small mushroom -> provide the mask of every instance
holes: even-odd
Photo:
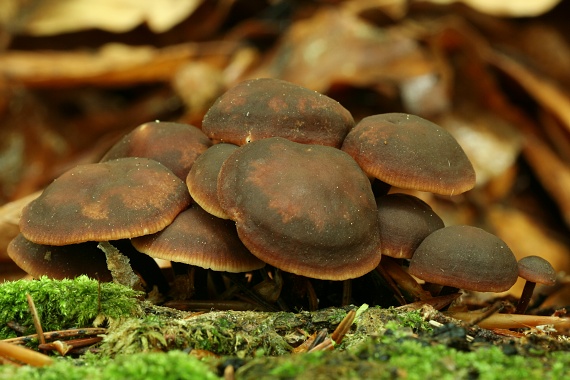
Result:
[[[184,183],[169,170],[154,160],[143,158],[124,158],[101,163],[80,165],[68,171],[48,185],[39,197],[31,202],[23,209],[20,224],[21,233],[29,240],[39,244],[60,246],[88,241],[105,241],[129,238],[153,233],[162,230],[184,209],[190,204],[190,196]]]
[[[222,165],[229,155],[239,148],[237,145],[221,143],[213,146],[208,149],[196,159],[186,179],[186,183],[193,200],[200,205],[203,209],[211,214],[224,219],[228,219],[228,217],[220,206],[217,194],[217,183],[218,175]]]
[[[201,267],[207,269],[235,273],[246,272],[262,268],[265,263],[252,255],[238,238],[234,223],[216,217],[208,213],[195,204],[180,213],[168,227],[157,233],[131,239],[133,246],[139,251],[152,257]]]
[[[381,276],[385,278],[387,283],[393,290],[395,294],[399,294],[398,287],[405,291],[405,293],[415,300],[419,299],[426,300],[430,295],[418,284],[416,280],[403,269],[399,259],[410,259],[422,241],[433,232],[444,227],[443,221],[432,209],[429,205],[422,200],[412,195],[398,193],[394,193],[376,198],[378,208],[379,228],[383,258],[377,270]],[[404,297],[397,297],[402,302]],[[397,283],[397,287],[393,286],[393,282]]]
[[[343,280],[361,276],[375,268],[380,260],[380,243],[376,207],[369,180],[351,157],[338,149],[326,146],[301,144],[277,137],[252,142],[241,147],[229,156],[222,166],[218,179],[218,196],[222,207],[229,217],[236,222],[239,237],[252,253],[265,262],[285,271],[312,278],[328,280]]]
[[[543,284],[549,286],[555,285],[556,279],[556,272],[550,263],[544,258],[537,256],[528,256],[518,260],[518,275],[522,278],[526,280],[522,293],[516,308],[515,313],[519,314],[523,314],[525,313],[537,283]]]
[[[245,81],[240,83],[223,94],[208,111],[203,119],[202,128],[206,135],[215,141],[235,144],[240,146],[249,142],[277,136],[301,143],[326,145],[340,148],[343,140],[348,132],[355,124],[351,113],[336,101],[322,94],[282,80],[271,78],[260,78]]]
[[[390,113],[365,117],[347,134],[341,149],[350,154],[368,175],[388,184],[405,189],[411,189],[430,192],[443,195],[457,195],[469,190],[475,186],[475,172],[469,160],[460,146],[450,133],[433,123],[417,116],[399,113]]]
[[[91,242],[61,246],[54,246],[42,245],[34,243],[25,238],[22,234],[18,234],[9,244],[7,250],[8,254],[13,261],[28,274],[35,278],[46,276],[55,279],[73,278],[84,274],[92,278],[98,279],[104,282],[108,282],[112,281],[111,274],[107,267],[105,256],[97,247],[97,243]]]
[[[108,266],[105,255],[98,247],[97,242],[87,242],[62,246],[53,246],[37,244],[26,239],[22,234],[18,234],[9,244],[7,250],[10,257],[19,267],[34,278],[45,276],[55,279],[74,278],[81,275],[85,275],[103,282],[110,282],[114,280]],[[145,282],[149,291],[155,284],[161,292],[167,292],[168,285],[156,262],[149,257],[136,251],[127,240],[113,242],[128,258],[133,269]]]
[[[397,193],[376,198],[378,209],[380,238],[382,243],[382,254],[388,256],[399,259],[410,259],[422,241],[433,232],[444,227],[443,221],[433,210],[429,205],[422,200],[412,195]]]
[[[424,239],[415,252],[410,262],[409,273],[425,281],[455,288],[483,292],[500,292],[508,290],[516,281],[518,276],[518,270],[516,258],[506,243],[496,236],[479,228],[465,225],[458,225],[443,228],[435,231]]]
[[[154,159],[168,168],[181,179],[184,181],[195,159],[203,152],[213,144],[204,133],[196,127],[187,124],[168,122],[161,122],[155,121],[142,124],[126,135],[113,146],[100,161],[104,162],[125,157],[137,157]]]

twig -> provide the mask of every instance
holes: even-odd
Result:
[[[351,326],[355,319],[356,314],[355,310],[350,310],[337,327],[331,335],[331,338],[337,345],[341,343],[344,337],[349,330]]]
[[[33,299],[29,293],[26,293],[26,297],[28,302],[29,308],[32,315],[33,322],[35,327],[40,344],[44,344],[46,343],[42,328],[40,319],[35,306]]]
[[[81,336],[88,336],[104,334],[108,331],[104,328],[83,328],[81,329],[75,329],[56,331],[48,332],[44,333],[45,341],[52,340]],[[34,334],[30,335],[24,336],[19,337],[6,339],[1,341],[0,342],[10,343],[23,345],[29,342],[34,339],[38,339],[38,334]]]
[[[0,341],[0,356],[6,357],[12,359],[34,366],[45,366],[53,364],[53,359],[48,356],[25,347]]]
[[[545,316],[541,316],[514,314],[494,314],[482,320],[477,325],[482,328],[489,329],[501,328],[503,329],[520,328],[535,327],[541,325],[553,325],[558,331],[570,328],[570,318],[564,318]],[[485,315],[485,313],[479,312],[445,312],[444,314],[450,317],[468,322],[471,322],[480,318]]]

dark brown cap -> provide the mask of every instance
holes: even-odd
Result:
[[[52,246],[36,244],[26,239],[22,234],[18,234],[10,243],[7,248],[8,254],[17,265],[34,278],[45,276],[55,279],[74,278],[81,275],[85,275],[106,282],[112,281],[112,277],[110,272],[107,268],[105,254],[97,247],[97,242],[91,242],[62,246]]]
[[[406,194],[394,193],[377,198],[378,213],[380,228],[380,237],[382,244],[382,254],[392,257],[409,259],[423,240],[434,231],[444,227],[443,221],[432,209],[429,205],[422,200],[414,196]]]
[[[433,123],[417,116],[399,113],[389,113],[366,117],[355,126],[345,138],[342,149],[353,157],[367,174],[391,185],[406,189],[412,189],[446,195],[457,195],[475,187],[475,172],[469,160],[460,146],[450,133]]]
[[[526,280],[531,282],[543,284],[549,286],[556,284],[556,272],[550,263],[545,259],[535,255],[522,258],[518,261],[518,270],[519,276]]]
[[[233,272],[246,272],[262,268],[266,264],[249,252],[239,239],[236,231],[235,224],[231,221],[218,218],[206,212],[197,205],[193,205],[178,215],[172,223],[162,231],[155,234],[132,239],[133,246],[138,250],[152,257],[177,262],[189,264],[218,271]]]
[[[474,291],[487,292],[499,292],[508,290],[516,281],[518,276],[518,270],[516,258],[506,243],[496,236],[476,227],[460,225],[442,228],[437,230],[424,239],[414,254],[410,262],[409,273],[428,282]]]
[[[301,143],[326,145],[340,147],[348,131],[355,125],[351,113],[333,99],[319,93],[282,80],[270,78],[246,80],[232,88],[222,95],[209,110],[203,120],[202,129],[212,140],[240,145],[265,138],[278,136]]]
[[[168,169],[154,160],[143,158],[124,158],[101,163],[80,165],[68,171],[51,183],[38,198],[31,202],[23,209],[20,221],[20,229],[24,237],[38,244],[55,245],[66,245],[89,241],[104,241],[128,238],[149,234],[159,231],[168,225],[176,215],[190,204],[190,197],[186,185]]]
[[[199,204],[203,209],[211,214],[224,219],[228,219],[228,217],[220,206],[217,193],[217,183],[218,175],[222,165],[229,155],[233,153],[238,147],[237,145],[221,143],[211,147],[197,158],[188,175],[186,181],[190,194],[195,202]]]
[[[375,268],[380,260],[380,245],[376,207],[369,180],[350,156],[340,150],[325,146],[300,144],[278,137],[251,142],[239,148],[223,164],[218,179],[218,196],[223,209],[236,222],[239,236],[252,253],[269,264],[288,272],[318,279],[342,280],[361,276]]]
[[[100,161],[103,162],[126,157],[140,157],[154,159],[168,168],[181,179],[185,180],[194,160],[212,144],[208,137],[198,128],[187,124],[168,122],[149,122],[140,125],[116,143],[105,155]]]

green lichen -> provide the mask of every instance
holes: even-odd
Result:
[[[128,315],[132,316],[140,314],[140,302],[135,298],[141,294],[130,289],[113,283],[100,283],[85,276],[81,276],[74,279],[54,280],[43,277],[37,280],[20,280],[0,284],[0,339],[15,337],[14,331],[7,326],[7,322],[13,322],[26,329],[26,334],[35,334],[33,323],[27,300],[26,293],[30,294],[35,304],[44,331],[52,331],[80,327],[89,327],[97,317],[117,318]]]

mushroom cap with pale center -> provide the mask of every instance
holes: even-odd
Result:
[[[265,262],[285,271],[317,279],[340,280],[362,276],[376,267],[380,260],[380,244],[376,206],[369,180],[352,158],[340,150],[325,146],[300,144],[278,137],[251,142],[241,147],[229,156],[222,166],[218,179],[218,196],[222,207],[229,217],[235,221],[240,238],[252,253]]]
[[[341,149],[353,157],[367,174],[388,184],[405,189],[411,189],[430,192],[443,195],[458,195],[475,187],[475,170],[461,147],[449,132],[433,123],[417,116],[400,113],[389,113],[370,116],[363,119],[347,134]]]
[[[465,225],[447,227],[437,230],[425,238],[415,252],[410,262],[409,273],[427,282],[469,290],[483,292],[500,292],[508,290],[516,281],[518,276],[518,270],[516,258],[506,243],[496,236],[479,228]]]
[[[251,141],[277,136],[301,143],[326,145],[340,148],[347,133],[355,125],[351,113],[336,101],[324,95],[292,83],[272,78],[259,78],[242,82],[230,89],[220,97],[208,111],[203,119],[202,128],[206,135],[215,141],[235,144],[240,146]]]
[[[154,160],[143,158],[123,158],[101,163],[79,165],[65,173],[48,185],[39,197],[24,207],[20,221],[20,229],[23,236],[35,243],[56,246],[80,243],[87,241],[105,241],[136,237],[157,232],[165,227],[184,209],[190,204],[191,200],[185,183],[164,166]]]

